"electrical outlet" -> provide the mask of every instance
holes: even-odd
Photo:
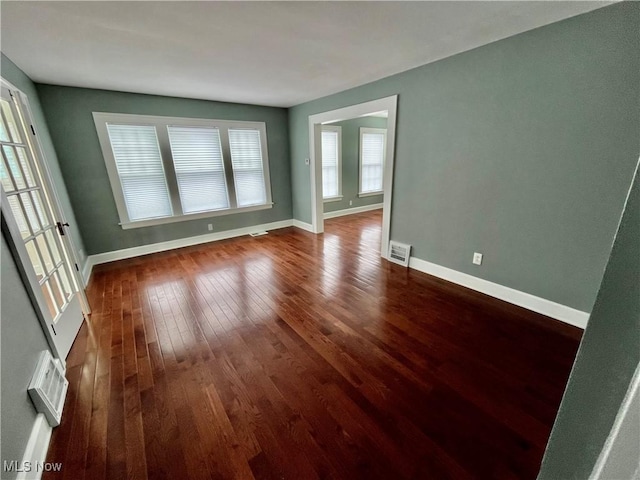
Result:
[[[209,231],[213,231],[213,224],[208,224],[207,226]]]
[[[353,201],[351,199],[349,202],[349,206],[352,206],[353,205]]]
[[[482,264],[483,254],[476,252],[474,252],[473,257],[473,264],[480,265]]]

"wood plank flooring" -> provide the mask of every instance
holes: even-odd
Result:
[[[54,430],[47,461],[64,463],[62,472],[44,474],[45,479],[376,479],[535,479],[582,331],[559,322],[380,259],[381,213],[377,211],[326,221],[326,234],[317,236],[289,227],[255,238],[247,237],[176,250],[96,267],[87,292],[94,311],[89,322],[83,326],[68,358],[67,374],[70,384],[61,426]]]

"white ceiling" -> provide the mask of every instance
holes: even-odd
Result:
[[[98,2],[47,2],[1,1],[1,50],[36,82],[134,92],[287,107],[366,83],[528,30],[607,5],[612,2],[573,1],[529,2],[454,2]]]

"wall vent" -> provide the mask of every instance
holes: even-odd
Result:
[[[28,388],[28,393],[38,412],[44,414],[49,424],[54,427],[60,424],[64,402],[68,386],[68,382],[64,375],[64,372],[59,362],[53,359],[49,351],[43,351],[40,355],[37,366],[30,384]]]
[[[259,232],[250,233],[250,236],[255,237],[266,235],[269,233],[266,231],[261,231]]]
[[[389,260],[393,262],[407,267],[409,263],[410,254],[411,246],[406,244],[400,243],[395,241],[391,241],[389,245]]]

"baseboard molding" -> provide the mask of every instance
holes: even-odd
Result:
[[[551,301],[435,264],[412,256],[408,265],[412,268],[519,306],[548,316],[583,329],[587,326],[589,314]],[[110,262],[184,247],[242,236],[262,231],[266,231],[293,226],[314,233],[312,225],[295,219],[281,221],[213,233],[125,249],[88,256],[82,271],[86,286],[90,278],[93,266]],[[381,203],[324,214],[326,219],[383,208]]]
[[[52,428],[47,421],[43,413],[39,413],[36,418],[24,453],[21,466],[23,471],[19,472],[16,478],[18,480],[39,480],[42,475],[42,468],[36,468],[45,462],[52,432]],[[31,468],[26,468],[27,464]]]
[[[349,215],[371,211],[383,208],[383,203],[378,203],[364,206],[356,207],[345,209],[329,212],[324,213],[324,219],[329,219]]]
[[[151,244],[108,252],[88,256],[83,269],[83,276],[86,284],[89,280],[93,266],[114,261],[126,259],[200,244],[243,236],[263,231],[268,231],[293,226],[293,220],[289,219],[281,221],[257,225],[207,234]]]
[[[588,313],[545,299],[457,271],[411,256],[409,266],[414,269],[471,289],[504,301],[553,318],[582,329],[586,328],[589,317]]]
[[[86,287],[89,282],[93,267],[96,265],[174,249],[247,235],[262,231],[266,231],[293,226],[311,233],[315,233],[311,224],[294,219],[289,219],[281,221],[250,226],[237,229],[211,233],[198,236],[151,244],[92,255],[88,255],[82,270],[82,276]],[[358,213],[383,208],[381,203],[367,206],[327,213],[335,217],[354,213]]]
[[[312,233],[316,233],[313,231],[313,227],[311,224],[294,219],[293,220],[293,226],[309,232]]]

